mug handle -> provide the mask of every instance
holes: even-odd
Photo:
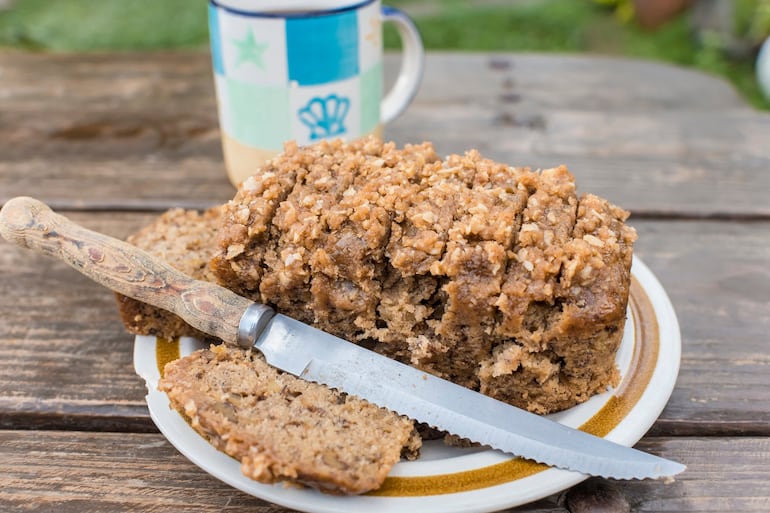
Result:
[[[402,62],[395,84],[383,99],[381,106],[381,122],[386,123],[390,122],[402,113],[410,103],[416,94],[422,78],[424,66],[424,51],[422,41],[419,32],[413,22],[406,14],[399,10],[388,6],[382,6],[381,11],[383,21],[393,22],[401,38],[403,50]]]

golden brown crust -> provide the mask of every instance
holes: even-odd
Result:
[[[535,412],[545,413],[566,408],[583,401],[617,383],[619,377],[614,362],[624,329],[630,282],[630,271],[635,231],[624,224],[629,214],[595,195],[584,195],[576,207],[574,226],[558,249],[558,257],[553,256],[555,251],[548,247],[533,260],[532,273],[536,280],[520,275],[514,282],[527,284],[523,294],[527,301],[519,310],[523,314],[514,338],[498,344],[490,357],[481,363],[481,392]],[[543,230],[533,230],[530,236],[537,241],[542,238]],[[553,258],[558,258],[559,268],[558,273],[551,272]]]
[[[277,210],[280,204],[285,201],[298,180],[302,180],[309,162],[308,156],[297,148],[296,144],[288,143],[283,153],[263,166],[257,175],[248,178],[241,183],[234,198],[222,207],[222,216],[217,238],[217,248],[211,259],[211,268],[217,279],[242,296],[260,301],[259,287],[263,273],[263,261],[268,250],[271,237],[276,237],[272,225]]]
[[[355,341],[364,341],[377,336],[379,319],[378,306],[381,297],[386,267],[385,251],[391,236],[392,225],[399,222],[418,187],[419,175],[426,166],[437,160],[431,145],[411,146],[399,152],[393,143],[384,144],[370,140],[367,145],[367,158],[358,166],[354,181],[344,192],[338,203],[327,212],[325,218],[327,231],[322,242],[314,251],[311,263],[313,273],[311,290],[315,324],[324,330]],[[392,172],[392,167],[399,167],[403,172]]]
[[[326,141],[302,150],[305,158],[292,191],[279,206],[273,220],[271,232],[274,245],[269,246],[264,259],[264,275],[259,287],[263,300],[275,306],[281,311],[291,311],[294,317],[305,322],[315,321],[314,300],[311,290],[315,267],[324,263],[317,253],[324,246],[328,233],[327,218],[340,202],[344,193],[353,183],[363,162],[378,158],[382,145],[368,144],[365,140],[345,146],[339,141]],[[223,282],[227,287],[231,282]]]

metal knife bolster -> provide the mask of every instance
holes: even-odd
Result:
[[[252,348],[260,334],[265,331],[271,319],[275,316],[276,312],[267,305],[256,303],[252,303],[243,313],[239,323],[237,334],[237,344],[244,349]]]

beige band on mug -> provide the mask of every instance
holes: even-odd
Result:
[[[244,180],[250,176],[258,172],[261,166],[280,152],[275,151],[259,149],[244,145],[226,134],[222,132],[222,143],[225,165],[229,179],[233,185],[237,186]],[[366,135],[374,135],[377,137],[382,137],[382,125],[378,125],[372,133]]]

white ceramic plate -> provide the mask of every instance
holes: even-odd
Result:
[[[151,337],[136,337],[134,349],[134,362],[137,373],[146,380],[149,392],[147,401],[152,418],[166,438],[183,454],[202,469],[228,484],[247,493],[279,505],[313,513],[367,512],[376,513],[412,511],[444,513],[464,513],[496,511],[533,501],[575,485],[587,477],[581,474],[542,466],[492,450],[480,448],[462,449],[445,446],[441,441],[427,442],[418,461],[398,463],[392,470],[383,487],[375,493],[359,496],[331,496],[312,490],[256,483],[242,475],[237,461],[216,449],[194,431],[178,413],[170,408],[166,395],[156,390],[160,367],[168,360],[190,353],[203,345],[194,339],[167,342]],[[670,396],[678,374],[681,346],[679,326],[672,305],[663,288],[649,269],[637,257],[632,268],[633,279],[628,309],[629,315],[617,360],[622,378],[618,388],[593,397],[585,403],[551,416],[555,420],[630,447],[642,437],[662,411]]]

